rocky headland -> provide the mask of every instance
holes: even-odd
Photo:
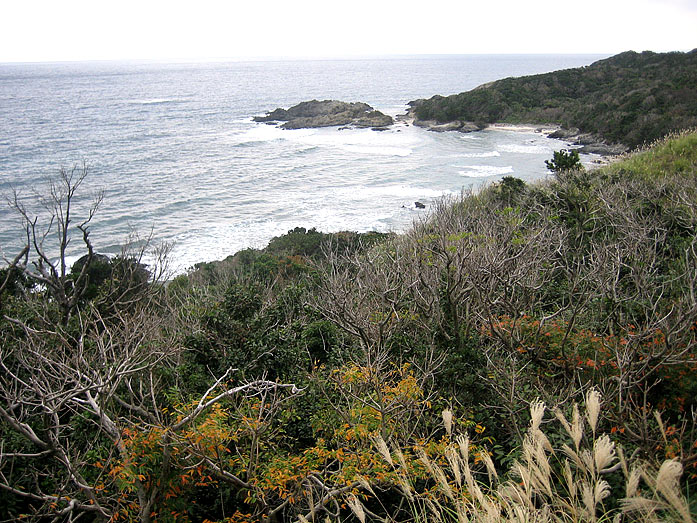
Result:
[[[280,127],[286,129],[294,129],[328,127],[335,126],[348,126],[360,128],[370,128],[381,130],[391,126],[394,122],[392,117],[376,110],[366,103],[356,102],[351,103],[334,100],[327,100],[321,101],[313,100],[300,103],[287,109],[278,108],[262,116],[254,117],[254,121],[273,124],[283,122]]]
[[[467,130],[473,126],[481,127],[496,123],[535,125],[559,127],[552,135],[584,147],[582,151],[611,154],[640,148],[670,133],[697,127],[697,49],[689,52],[658,53],[629,51],[594,63],[588,66],[514,78],[500,79],[462,93],[414,101],[409,105],[415,124],[436,130]]]

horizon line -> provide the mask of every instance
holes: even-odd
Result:
[[[74,59],[36,59],[0,60],[0,64],[6,65],[37,64],[66,64],[89,63],[204,63],[227,62],[262,62],[285,61],[339,61],[362,60],[408,59],[474,57],[475,56],[611,56],[620,53],[606,52],[567,52],[505,53],[497,52],[495,53],[419,53],[355,55],[307,55],[295,56],[273,55],[249,56],[215,56],[181,57],[135,58],[104,58]]]

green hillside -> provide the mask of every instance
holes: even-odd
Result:
[[[504,122],[515,123],[553,123],[569,128],[577,128],[584,133],[593,133],[609,143],[620,143],[633,148],[653,141],[675,130],[695,127],[697,123],[697,49],[687,53],[626,52],[607,59],[598,61],[589,66],[524,77],[502,79],[466,92],[449,96],[435,96],[427,100],[414,102],[417,119],[444,122],[458,120],[482,123]]]

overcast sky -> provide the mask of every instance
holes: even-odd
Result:
[[[252,57],[317,57],[410,54],[554,53],[615,53],[627,50],[684,51],[697,47],[697,0],[434,0],[225,0],[0,0],[0,62],[29,61],[137,59],[186,59]]]

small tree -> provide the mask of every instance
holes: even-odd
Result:
[[[526,184],[523,180],[510,176],[504,176],[498,184],[498,194],[502,202],[509,206],[515,205],[520,196],[525,193],[526,189],[527,189]]]
[[[552,160],[546,160],[545,163],[548,169],[556,173],[568,171],[582,168],[582,165],[580,161],[578,150],[564,150],[554,151]]]
[[[47,216],[45,225],[26,208],[16,190],[10,203],[23,220],[26,237],[26,245],[21,253],[10,266],[21,268],[27,278],[33,282],[45,287],[52,300],[59,308],[62,325],[67,325],[72,315],[75,311],[86,289],[88,270],[95,255],[90,236],[89,226],[102,201],[103,193],[98,193],[90,205],[86,208],[81,209],[82,215],[76,220],[75,214],[76,195],[88,174],[88,167],[84,164],[70,169],[61,168],[59,176],[56,180],[52,180],[46,190],[46,194],[37,195],[37,202]],[[71,275],[68,254],[73,236],[81,236],[87,252],[83,258],[81,269],[78,273]]]

